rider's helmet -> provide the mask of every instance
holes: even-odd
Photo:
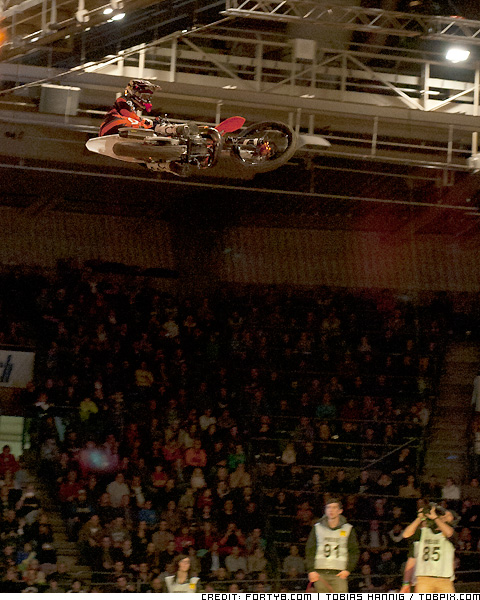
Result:
[[[125,99],[135,108],[142,111],[150,112],[152,108],[151,97],[157,89],[161,89],[159,85],[154,84],[147,80],[133,79],[128,84],[125,89],[124,94]]]

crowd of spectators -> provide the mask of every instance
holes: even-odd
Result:
[[[417,478],[422,456],[422,442],[444,350],[446,327],[432,306],[420,307],[387,291],[355,293],[329,289],[292,293],[271,288],[232,293],[224,290],[202,298],[178,298],[157,290],[152,279],[114,275],[64,264],[53,274],[12,272],[2,302],[8,325],[0,334],[1,342],[25,346],[32,340],[37,350],[36,378],[19,397],[29,423],[30,452],[65,521],[69,539],[78,543],[83,563],[91,568],[93,590],[162,591],[164,578],[175,569],[174,558],[180,553],[187,554],[204,588],[219,591],[271,591],[275,574],[277,589],[304,590],[303,546],[314,518],[319,515],[329,494],[343,497],[347,518],[358,527],[363,551],[356,585],[360,589],[389,589],[400,575],[406,549],[399,534],[426,496],[460,503],[466,530],[479,505],[468,506],[447,487],[423,488]],[[52,530],[40,506],[25,514],[33,503],[24,499],[26,486],[6,467],[0,494],[4,499],[4,521],[10,519],[16,536],[6,534],[2,524],[4,585],[48,588],[82,587],[82,583],[69,581],[63,564],[57,565]],[[477,540],[464,534],[465,546],[476,548]]]

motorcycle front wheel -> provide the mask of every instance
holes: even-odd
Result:
[[[271,171],[285,164],[296,153],[296,135],[290,127],[283,123],[272,121],[267,121],[254,124],[246,129],[233,141],[232,150],[232,156],[250,171],[261,173]]]

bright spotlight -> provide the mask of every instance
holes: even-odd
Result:
[[[470,55],[470,51],[457,47],[453,47],[448,50],[446,55],[446,59],[454,63],[462,62],[467,60]]]
[[[111,16],[111,20],[116,21],[118,21],[124,18],[125,17],[125,13],[121,12],[116,14],[112,17]]]
[[[113,12],[113,8],[109,7],[108,7],[104,9],[103,13],[104,15],[108,15],[112,13]]]

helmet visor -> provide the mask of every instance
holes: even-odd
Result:
[[[138,102],[144,110],[148,113],[150,112],[152,108],[152,104],[151,100],[152,92],[147,92],[145,93],[139,94],[136,98]]]

